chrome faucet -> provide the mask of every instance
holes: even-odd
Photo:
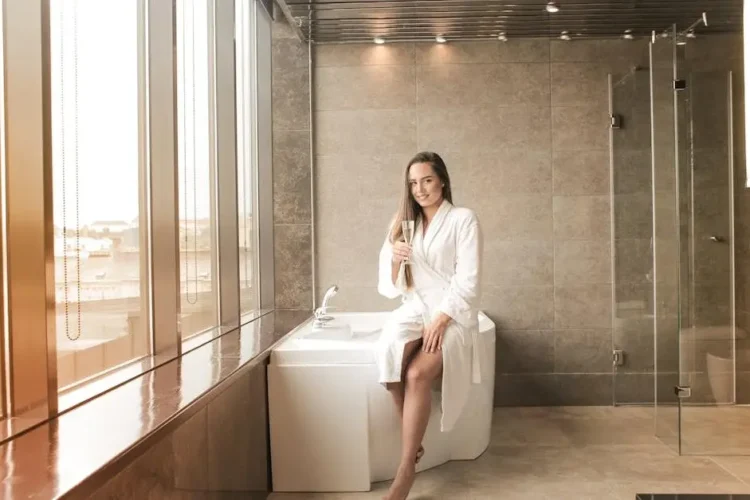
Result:
[[[314,325],[318,327],[323,326],[328,322],[334,319],[333,317],[328,315],[328,302],[337,294],[338,290],[338,285],[333,285],[328,288],[324,295],[321,306],[315,310],[314,315],[315,320]]]

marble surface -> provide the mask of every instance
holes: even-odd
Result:
[[[0,498],[7,500],[34,498],[53,499],[69,494],[103,467],[116,461],[145,438],[162,429],[209,391],[247,365],[264,360],[270,348],[293,328],[310,317],[307,311],[275,311],[197,348],[179,358],[92,400],[0,446]]]
[[[654,436],[653,407],[527,407],[523,408],[495,408],[490,445],[483,455],[472,461],[454,461],[418,474],[408,500],[498,500],[635,500],[638,493],[660,494],[659,499],[742,498],[736,495],[750,495],[750,457],[688,456],[679,456]],[[271,493],[271,500],[350,500],[381,499],[389,486],[389,482],[373,483],[370,493]],[[741,416],[714,412],[714,429],[728,424],[727,419]],[[735,495],[714,497],[706,496],[684,497],[689,493],[707,495]],[[750,408],[743,407],[744,417],[750,423]]]

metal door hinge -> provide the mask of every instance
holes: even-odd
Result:
[[[683,398],[687,398],[691,397],[691,387],[689,386],[675,386],[675,394],[678,398],[682,399]]]
[[[612,361],[614,366],[620,366],[624,365],[625,359],[624,352],[623,350],[615,349],[617,350],[613,350],[612,357]]]
[[[622,117],[619,115],[611,115],[610,118],[610,124],[612,129],[618,129],[622,127]]]
[[[687,89],[687,84],[686,80],[674,80],[673,83],[673,88],[675,91],[679,91]]]

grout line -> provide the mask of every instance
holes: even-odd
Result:
[[[708,456],[707,458],[716,464],[716,465],[727,473],[735,479],[746,485],[750,486],[750,483],[744,480],[740,477],[735,474],[730,470],[716,460],[718,458],[715,456]]]

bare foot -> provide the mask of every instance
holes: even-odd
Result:
[[[406,500],[407,497],[415,479],[415,468],[413,464],[410,464],[406,466],[400,466],[394,479],[384,500]]]

